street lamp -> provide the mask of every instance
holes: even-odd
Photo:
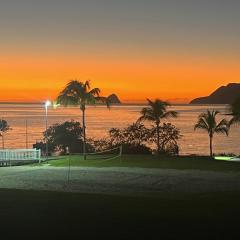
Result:
[[[51,106],[51,103],[48,99],[45,103],[45,116],[46,130],[45,134],[46,142],[46,157],[48,161],[48,138],[47,134],[48,124],[48,107]]]

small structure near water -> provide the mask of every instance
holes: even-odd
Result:
[[[41,162],[41,150],[37,149],[3,149],[5,150],[0,150],[0,166],[4,166],[19,165],[24,163],[35,162]]]

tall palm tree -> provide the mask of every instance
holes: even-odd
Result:
[[[156,125],[157,137],[157,148],[158,154],[160,151],[160,127],[161,121],[162,119],[166,119],[171,117],[176,118],[178,115],[179,114],[175,111],[167,111],[167,107],[171,105],[167,102],[157,99],[154,101],[149,100],[151,99],[147,99],[148,105],[148,106],[143,108],[140,113],[141,113],[141,117],[138,119],[139,121],[146,120],[152,122]]]
[[[64,106],[73,105],[79,106],[82,113],[83,136],[83,151],[84,159],[86,159],[86,124],[85,117],[86,105],[91,104],[95,104],[98,102],[106,103],[109,108],[109,103],[107,99],[108,98],[102,97],[100,95],[100,90],[99,88],[95,88],[91,89],[90,85],[90,81],[86,80],[88,81],[83,82],[76,80],[71,80],[60,93],[58,97],[57,98],[57,103],[59,104],[63,104]]]
[[[198,116],[198,122],[195,124],[194,129],[195,130],[199,129],[207,132],[209,136],[210,146],[210,155],[212,158],[213,154],[213,150],[212,143],[214,134],[224,134],[228,135],[229,129],[229,122],[225,119],[220,120],[220,122],[217,122],[216,116],[221,112],[213,110],[212,111],[208,110],[206,111],[208,112],[202,113]]]
[[[11,129],[6,120],[0,119],[0,137],[2,137],[2,149],[4,149],[4,133],[10,130],[11,130]]]

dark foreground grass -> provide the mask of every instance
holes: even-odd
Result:
[[[124,155],[121,159],[119,158],[112,160],[83,160],[83,156],[78,156],[73,156],[65,157],[62,159],[49,161],[50,165],[58,167],[68,166],[70,161],[71,166],[94,167],[133,167],[150,168],[173,169],[181,169],[179,170],[188,169],[206,170],[213,171],[236,171],[240,172],[240,162],[231,162],[215,160],[211,158],[207,157],[192,156],[182,156],[174,157],[162,156],[158,157],[149,155]]]
[[[9,190],[0,190],[0,234],[3,239],[7,239],[5,236],[11,237],[17,235],[19,239],[28,235],[34,239],[41,237],[41,239],[60,239],[61,236],[67,239],[160,239],[238,239],[240,230],[239,231],[240,209],[240,192],[193,194],[158,195],[154,197],[138,197],[91,194],[49,192],[37,191]]]

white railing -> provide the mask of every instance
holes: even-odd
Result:
[[[35,149],[3,149],[5,150],[0,150],[0,161],[28,161],[33,160],[41,162],[41,150]]]

